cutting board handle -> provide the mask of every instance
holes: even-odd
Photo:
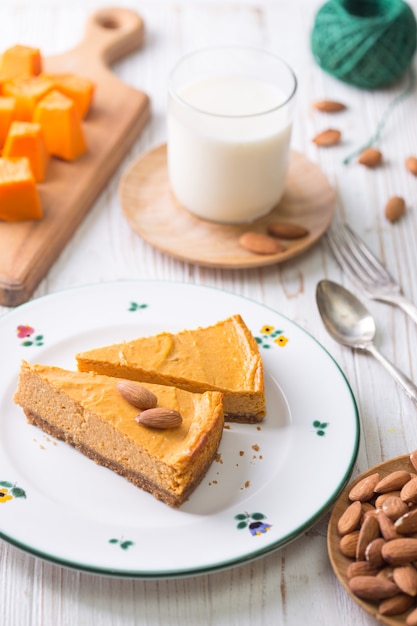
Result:
[[[110,8],[97,9],[88,19],[85,30],[84,38],[78,47],[80,52],[101,61],[107,66],[122,58],[142,46],[144,35],[144,23],[141,17],[134,11],[124,8]]]

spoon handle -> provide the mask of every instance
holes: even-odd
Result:
[[[391,375],[397,383],[405,392],[411,400],[417,403],[417,387],[410,378],[409,378],[390,361],[372,344],[368,344],[366,348],[386,369]]]

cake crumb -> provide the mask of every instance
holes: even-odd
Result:
[[[248,488],[250,486],[250,482],[251,481],[247,480],[244,485],[241,489],[242,490]]]
[[[243,456],[244,455],[244,451],[240,450],[242,451],[239,451],[239,456]]]
[[[231,428],[229,424],[225,424],[224,427],[224,429],[228,430],[232,429]]]
[[[216,453],[215,460],[215,461],[220,463],[222,464],[223,462],[222,457],[220,453]]]
[[[259,451],[260,449],[260,448],[258,444],[254,444],[253,446],[252,444],[252,449],[256,451]]]

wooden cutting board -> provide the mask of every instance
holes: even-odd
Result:
[[[142,19],[133,11],[120,8],[106,8],[96,12],[88,19],[83,40],[73,49],[61,55],[44,59],[44,72],[72,72],[91,78],[96,84],[93,106],[83,124],[88,149],[86,153],[70,164],[55,158],[50,160],[46,181],[38,186],[44,213],[44,217],[39,221],[16,222],[12,223],[0,221],[0,305],[15,306],[25,302],[52,265],[106,184],[149,118],[150,108],[147,95],[125,84],[110,71],[109,66],[114,62],[141,47],[145,30]]]

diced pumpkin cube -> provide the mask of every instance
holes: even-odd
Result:
[[[55,88],[74,101],[79,112],[81,118],[85,118],[91,106],[95,88],[95,83],[86,77],[70,73],[68,74],[63,74],[47,75],[54,83]]]
[[[0,150],[3,146],[6,138],[9,131],[10,126],[15,116],[16,102],[14,98],[8,97],[4,97],[0,96]]]
[[[34,76],[40,74],[42,69],[42,61],[41,54],[39,49],[23,45],[18,44],[6,49],[3,53],[1,61],[1,72],[10,77],[10,78],[20,76]]]
[[[69,98],[57,90],[53,90],[38,103],[35,109],[33,121],[38,122],[42,128],[47,149],[50,154],[68,161],[73,161],[86,151],[87,147],[80,118],[73,100]]]
[[[39,219],[42,217],[42,211],[41,204],[35,180],[28,159],[24,158],[0,158],[0,219],[8,221],[21,221]]]
[[[45,178],[46,170],[49,159],[49,155],[47,151],[41,126],[37,123],[14,121],[11,125],[4,145],[3,154],[4,157],[27,157],[29,161],[36,182],[43,182]]]
[[[33,76],[29,77],[21,77],[8,81],[3,84],[3,95],[16,98],[16,119],[23,121],[32,121],[34,110],[37,103],[40,100],[49,92],[53,89],[53,83],[49,78],[42,76]]]

